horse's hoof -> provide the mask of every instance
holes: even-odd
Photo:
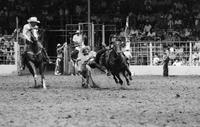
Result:
[[[119,83],[116,79],[115,82],[117,85]]]
[[[84,82],[82,85],[83,88],[88,88],[88,84],[87,86]]]
[[[119,82],[120,85],[123,85],[123,82]]]

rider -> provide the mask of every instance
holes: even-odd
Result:
[[[39,39],[38,28],[37,24],[41,22],[36,18],[38,17],[30,17],[27,21],[28,23],[23,26],[23,30],[22,32],[24,33],[22,33],[25,40],[25,44],[24,53],[22,53],[22,65],[21,69],[24,70],[25,68],[25,56],[24,56],[27,50],[27,45],[30,45],[28,44],[33,43],[32,36],[34,39],[34,41],[36,41],[38,46],[42,48],[43,49],[42,51],[45,57],[45,61],[48,63],[51,63],[46,51],[42,45],[38,40]]]
[[[54,74],[57,75],[61,75],[61,63],[63,59],[63,50],[66,44],[66,43],[62,45],[59,43],[57,45],[57,54],[56,65]]]
[[[85,47],[83,36],[80,30],[77,30],[75,33],[75,34],[72,39],[73,42],[76,48],[75,49],[79,51],[84,47]]]

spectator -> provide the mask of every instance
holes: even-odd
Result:
[[[76,50],[80,51],[84,46],[85,48],[85,46],[82,33],[80,30],[77,30],[74,36],[73,35],[73,39],[72,39],[74,44],[76,48]]]
[[[155,54],[153,60],[153,65],[160,65],[161,63],[161,61],[159,57],[158,58],[158,54]]]
[[[150,31],[152,27],[148,20],[147,21],[144,27],[143,32],[143,33],[147,33],[150,32]]]
[[[56,65],[54,74],[57,75],[61,75],[62,73],[62,66],[61,65],[63,64],[61,64],[63,60],[63,49],[65,45],[64,43],[63,47],[59,42],[57,45],[57,50],[56,48],[57,52]]]
[[[163,56],[163,75],[164,77],[168,77],[169,73],[168,75],[169,72],[168,71],[168,64],[170,59],[169,58],[169,57],[168,53],[164,53]]]
[[[192,55],[192,65],[197,66],[198,64],[199,59],[198,52],[196,50]]]
[[[182,61],[181,61],[178,59],[176,59],[173,64],[173,66],[182,66],[183,65]]]

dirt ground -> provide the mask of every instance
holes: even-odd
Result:
[[[18,76],[8,76],[0,77],[0,127],[200,127],[200,76],[175,76],[166,78],[159,76],[134,76],[130,86],[125,90],[120,89],[120,86],[114,83],[113,79],[101,74],[95,75],[94,79],[101,89],[85,89],[81,88],[81,82],[80,77],[70,76],[55,76],[51,73],[46,74],[47,83],[49,86],[47,90],[32,88],[33,84],[33,80],[30,75]]]

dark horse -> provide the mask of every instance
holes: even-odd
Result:
[[[26,52],[24,54],[25,65],[27,66],[34,79],[35,87],[35,88],[40,87],[37,84],[36,77],[37,79],[37,73],[36,69],[39,69],[39,73],[41,76],[41,82],[44,89],[46,89],[46,85],[45,81],[44,72],[46,65],[43,48],[40,46],[41,44],[39,41],[32,38],[32,42],[26,42],[28,43],[27,46]]]
[[[113,76],[114,79],[116,83],[120,83],[122,86],[123,82],[121,78],[120,75],[121,74],[125,77],[127,84],[127,85],[131,85],[130,84],[129,80],[132,80],[131,73],[129,69],[129,64],[128,66],[127,58],[124,54],[121,49],[121,42],[119,41],[115,41],[117,42],[113,42],[112,47],[110,49],[106,50],[102,53],[99,54],[99,52],[97,53],[96,62],[97,62],[101,65],[105,67],[106,67],[106,69],[110,71]],[[128,73],[129,79],[127,76]]]
[[[46,65],[44,54],[44,49],[42,47],[40,42],[34,38],[32,31],[31,32],[32,36],[31,38],[32,42],[27,41],[26,47],[26,51],[25,51],[23,56],[24,58],[24,62],[25,64],[28,68],[30,72],[33,76],[35,85],[35,88],[40,87],[37,84],[36,78],[37,76],[36,72],[37,73],[36,69],[38,68],[39,70],[39,72],[41,76],[41,82],[44,89],[46,89],[46,85],[45,81],[44,72]],[[23,39],[23,36],[21,32],[21,29],[15,29],[13,33],[11,38],[10,39],[16,38],[17,36],[18,34],[19,36],[19,37]]]

